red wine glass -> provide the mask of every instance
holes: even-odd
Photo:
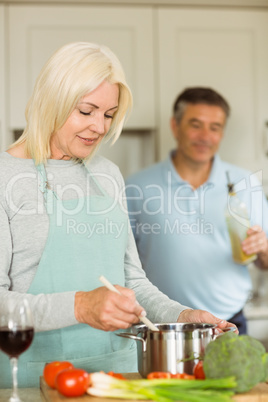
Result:
[[[17,379],[18,363],[18,356],[28,349],[32,342],[34,334],[33,319],[29,305],[26,299],[22,301],[10,302],[8,300],[6,307],[5,312],[0,314],[0,350],[9,356],[12,373],[13,389],[9,402],[21,402],[18,393],[18,383]]]

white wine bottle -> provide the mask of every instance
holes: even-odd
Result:
[[[231,243],[233,260],[238,264],[247,265],[253,261],[257,258],[256,254],[249,255],[245,254],[242,248],[241,244],[243,240],[247,237],[247,231],[250,227],[250,223],[247,208],[244,202],[241,201],[234,190],[234,185],[230,181],[228,172],[226,172],[228,183],[228,200],[225,212],[225,216],[226,220]]]

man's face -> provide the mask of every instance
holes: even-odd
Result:
[[[218,149],[221,141],[226,120],[226,116],[225,113],[221,107],[203,104],[188,104],[185,109],[184,113],[180,122],[176,122],[175,118],[171,118],[171,127],[175,138],[178,144],[178,152],[183,159],[196,163],[209,163]]]

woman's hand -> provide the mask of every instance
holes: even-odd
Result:
[[[200,323],[204,323],[215,324],[219,330],[223,330],[223,331],[228,328],[229,327],[235,327],[236,329],[235,333],[236,332],[238,335],[238,330],[234,324],[216,317],[212,314],[204,310],[197,310],[186,309],[181,312],[178,319],[178,322],[185,322]]]
[[[126,329],[140,321],[139,316],[144,310],[136,301],[135,294],[132,290],[116,285],[115,287],[119,290],[121,294],[119,294],[109,290],[105,287],[101,287],[89,292],[77,292],[75,296],[75,316],[78,321],[89,325],[97,329],[100,329],[106,331],[113,331],[119,329]]]

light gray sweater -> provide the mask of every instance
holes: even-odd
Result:
[[[50,330],[78,324],[74,314],[74,302],[75,292],[69,292],[32,295],[27,292],[36,273],[38,266],[47,238],[49,222],[42,194],[38,187],[37,171],[32,160],[16,158],[4,151],[0,156],[0,313],[6,308],[8,299],[18,300],[26,297],[30,304],[34,317],[35,331],[42,331]],[[154,322],[176,322],[181,311],[187,307],[169,299],[148,281],[141,266],[132,232],[129,229],[129,238],[125,256],[125,286],[134,290],[138,301],[145,309],[148,317]],[[71,161],[55,160],[48,160],[46,168],[49,184],[62,199],[68,199],[84,195],[95,190],[89,185],[87,171],[83,164]],[[94,156],[90,162],[89,167],[90,171],[96,174],[99,183],[111,197],[117,197],[124,188],[124,181],[118,167],[106,159],[100,156]],[[122,201],[125,208],[126,201]]]

